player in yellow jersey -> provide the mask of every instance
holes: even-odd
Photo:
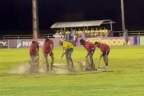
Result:
[[[91,37],[95,36],[94,35],[94,31],[92,27],[91,29]]]
[[[97,28],[96,28],[94,36],[97,37],[98,36],[98,32],[99,32]]]
[[[74,49],[74,47],[70,42],[66,41],[62,41],[61,40],[60,45],[63,46],[63,52],[61,57],[62,59],[64,55],[66,55],[67,65],[68,70],[70,70],[74,68],[73,61],[71,55]],[[70,64],[71,62],[71,66]]]
[[[66,34],[66,40],[69,41],[69,35],[70,33],[67,29]]]
[[[85,32],[85,36],[88,37],[88,30],[86,28]]]
[[[101,36],[104,37],[105,36],[104,33],[105,30],[103,28],[101,31]]]
[[[106,36],[108,33],[108,31],[105,27],[104,29],[104,35]]]
[[[86,36],[86,31],[84,27],[83,31]]]
[[[79,29],[77,33],[78,33],[78,37],[82,36],[81,35],[81,30]]]
[[[91,35],[91,30],[88,30],[88,37],[92,36]]]
[[[98,32],[97,36],[100,37],[100,30],[98,28]]]
[[[62,39],[64,39],[65,32],[63,30],[62,33]]]
[[[99,32],[100,37],[102,37],[103,34],[101,33],[103,32],[101,28],[100,27]]]

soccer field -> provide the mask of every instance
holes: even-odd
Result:
[[[30,74],[28,75],[15,75],[9,74],[10,71],[24,63],[29,60],[29,58],[28,49],[0,49],[0,96],[143,96],[144,94],[144,46],[114,46],[116,47],[111,47],[111,51],[109,57],[109,68],[110,72],[90,73],[84,74],[66,75],[68,74],[58,75],[39,74],[35,75]],[[86,51],[82,48],[75,48],[72,56],[74,60],[75,64],[77,64],[76,62],[83,60],[86,54]],[[62,52],[62,48],[55,48],[54,50],[55,62],[58,63],[60,62],[61,52]],[[98,49],[96,49],[96,51],[94,55],[94,59],[96,66],[98,66],[100,53]],[[62,63],[66,63],[65,58],[64,58],[62,62]],[[103,65],[104,64],[102,60],[101,65]],[[40,59],[42,56],[42,54],[40,54]]]

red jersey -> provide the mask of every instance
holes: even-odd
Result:
[[[36,54],[37,50],[37,45],[32,44],[29,48],[29,53],[32,54]]]
[[[85,42],[83,45],[86,50],[90,52],[90,51],[94,51],[95,49],[95,45],[89,42]]]
[[[51,48],[51,44],[53,48],[53,41],[51,40],[50,39],[48,43],[46,42],[45,41],[42,47],[42,49],[43,53],[44,53],[48,54],[52,49]]]
[[[99,43],[98,46],[98,48],[102,51],[100,52],[109,51],[109,49],[110,49],[108,45],[103,43]]]

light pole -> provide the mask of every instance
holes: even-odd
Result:
[[[32,18],[33,16],[32,20],[33,24],[32,23],[33,27],[33,38],[35,42],[36,40],[38,45],[38,40],[37,42],[38,36],[38,30],[39,32],[38,23],[38,13],[37,0],[32,0],[32,16],[33,14]],[[36,59],[37,62],[35,66],[33,66],[36,72],[38,72],[39,64],[39,53],[38,51],[37,54],[37,61]],[[37,47],[37,49],[39,52],[39,47]]]
[[[122,21],[122,29],[124,33],[125,31],[125,23],[124,10],[124,0],[121,0],[121,11],[122,15],[121,13]]]
[[[33,39],[37,40],[38,38],[38,30],[39,32],[38,23],[38,13],[37,0],[32,0],[32,11],[33,19],[32,17],[33,27]]]

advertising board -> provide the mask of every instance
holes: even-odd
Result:
[[[15,40],[0,40],[0,48],[7,48],[5,47],[12,48],[28,48],[31,44],[33,40],[34,39],[19,39]],[[125,39],[122,37],[104,37],[102,38],[85,38],[83,39],[85,40],[93,43],[97,41],[100,42],[105,43],[109,45],[123,45],[125,43]],[[144,42],[144,37],[137,38],[131,37],[129,37],[129,40],[128,45],[137,45],[141,44],[139,45],[144,45],[143,40]],[[59,39],[57,38],[53,38],[50,40],[53,40],[55,48],[56,47],[60,46],[59,45]],[[45,39],[38,39],[39,46],[41,47],[43,44]],[[77,46],[81,46],[80,43],[80,39],[82,39],[84,38],[78,38]]]
[[[8,46],[8,40],[0,40],[0,48],[7,48]]]

